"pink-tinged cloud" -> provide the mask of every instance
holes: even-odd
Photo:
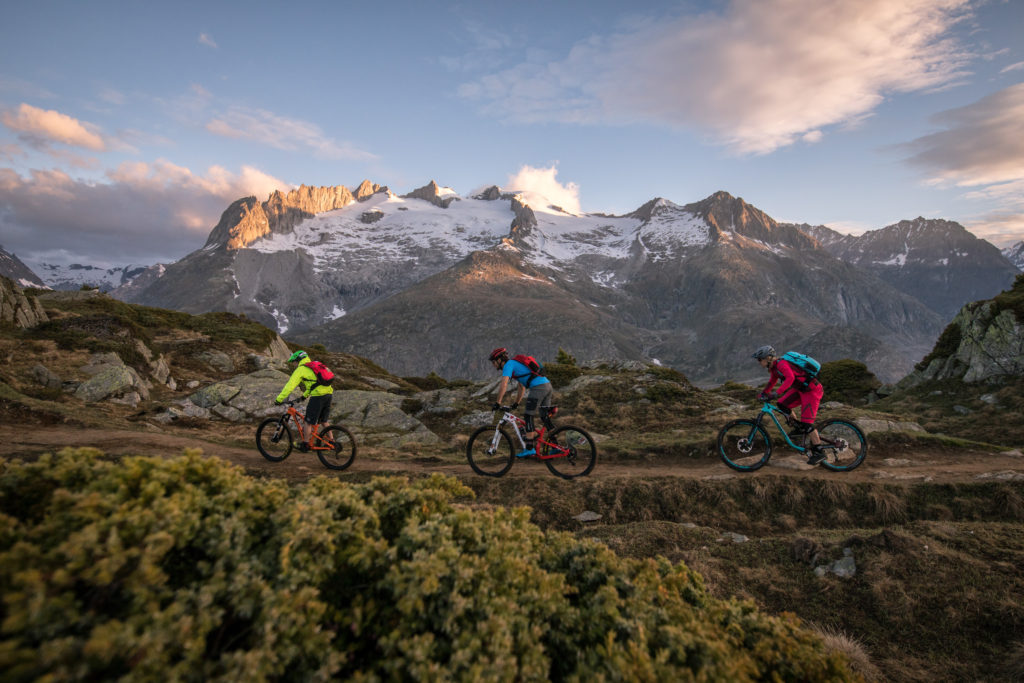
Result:
[[[923,169],[933,182],[955,184],[961,186],[976,186],[1024,180],[1024,83],[1019,83],[987,96],[967,106],[943,112],[933,117],[933,122],[944,129],[916,139],[900,147],[910,153],[909,163]]]
[[[203,175],[161,159],[153,163],[125,163],[107,174],[108,182],[96,183],[73,178],[63,171],[33,171],[29,177],[23,177],[12,169],[0,168],[0,231],[4,236],[5,248],[29,260],[38,260],[34,255],[63,251],[67,258],[87,263],[146,263],[175,260],[200,247],[229,204],[240,197],[253,195],[263,200],[275,189],[289,190],[291,186],[254,168],[244,167],[236,174],[218,166],[208,169]]]
[[[336,141],[330,137],[317,125],[309,122],[280,116],[265,110],[235,107],[207,122],[206,129],[214,134],[236,139],[244,139],[279,149],[290,151],[302,150],[307,151],[320,158],[356,160],[375,160],[376,155],[357,148],[349,143]]]
[[[645,123],[696,131],[738,153],[766,153],[798,141],[817,142],[828,128],[862,121],[890,95],[946,86],[958,79],[971,56],[951,38],[951,29],[966,16],[969,0],[756,0],[732,0],[722,12],[662,18],[614,35],[593,37],[573,46],[562,61],[528,62],[461,86],[460,95],[479,102],[485,114],[517,121],[610,124]]]
[[[96,126],[83,122],[54,110],[45,110],[22,103],[15,112],[5,111],[0,118],[6,127],[18,133],[20,137],[30,144],[45,147],[52,143],[59,143],[96,151],[104,151],[107,146]]]

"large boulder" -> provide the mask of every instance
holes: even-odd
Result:
[[[128,366],[114,353],[101,353],[92,355],[89,364],[80,369],[86,374],[91,375],[89,379],[79,384],[74,393],[77,398],[87,402],[97,402],[103,400],[116,400],[135,406],[141,401],[149,398],[149,385],[134,369]]]
[[[441,440],[415,418],[406,414],[401,408],[404,397],[384,392],[350,390],[348,391],[335,391],[330,414],[332,423],[340,423],[364,437],[366,441],[392,447],[396,447],[412,443],[436,444]]]

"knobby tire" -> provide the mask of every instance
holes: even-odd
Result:
[[[324,466],[332,470],[344,470],[352,464],[357,454],[357,445],[354,437],[348,429],[339,425],[330,425],[321,430],[317,439],[313,440],[317,457]],[[333,448],[325,451],[324,447],[328,444],[333,444]]]
[[[587,432],[580,428],[572,425],[563,425],[554,430],[547,439],[552,443],[556,445],[558,449],[565,450],[567,454],[543,460],[551,473],[564,479],[569,479],[589,475],[596,464],[597,450],[592,438]],[[550,454],[552,446],[545,446]]]
[[[852,470],[859,466],[865,459],[868,448],[867,441],[861,429],[854,424],[844,420],[835,419],[825,421],[817,428],[823,443],[827,457],[820,464],[827,469],[842,472]],[[841,440],[846,444],[846,448],[838,449],[831,442]]]
[[[732,469],[743,472],[752,472],[764,466],[771,457],[772,441],[764,427],[749,419],[738,419],[727,423],[720,431],[717,439],[718,451],[724,463]]]
[[[281,462],[291,453],[293,446],[293,438],[289,427],[281,418],[266,418],[259,425],[256,432],[256,444],[261,455],[271,462]]]
[[[500,435],[497,445],[493,452],[489,454],[496,427],[492,425],[479,428],[470,436],[466,449],[467,459],[472,469],[479,475],[493,477],[501,477],[511,468],[514,456],[514,449],[512,439],[504,429],[497,428]]]

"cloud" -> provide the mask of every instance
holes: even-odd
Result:
[[[280,116],[268,111],[257,109],[246,110],[240,107],[234,107],[207,123],[206,129],[215,134],[231,138],[249,140],[287,151],[308,150],[318,157],[329,159],[364,160],[375,159],[376,155],[356,148],[347,142],[338,142],[327,136],[319,126],[309,122]]]
[[[1024,83],[1020,83],[991,94],[970,105],[942,112],[933,117],[933,122],[945,129],[916,139],[899,147],[910,154],[906,162],[925,170],[933,184],[953,184],[966,187],[1004,183],[1024,179]]]
[[[199,43],[213,48],[217,48],[219,47],[215,41],[208,34],[204,33],[200,33],[198,40]]]
[[[5,126],[18,133],[20,138],[28,144],[41,149],[48,149],[53,142],[89,149],[95,151],[105,151],[107,144],[94,125],[81,122],[77,119],[54,110],[44,110],[22,103],[16,112],[4,111],[0,117]]]
[[[581,214],[579,198],[579,187],[574,183],[563,185],[556,180],[557,171],[556,167],[544,168],[535,168],[524,164],[516,174],[509,176],[505,191],[512,191],[522,193],[527,202],[536,208],[541,208],[553,205],[571,213]]]
[[[6,248],[29,260],[38,261],[60,250],[67,259],[96,264],[148,263],[175,260],[200,247],[230,202],[250,194],[264,200],[274,189],[289,189],[289,185],[252,167],[244,167],[236,174],[215,165],[200,175],[164,160],[151,163],[126,163],[107,173],[106,182],[94,183],[73,178],[63,171],[34,171],[27,178],[8,168],[0,168],[0,225]]]
[[[868,115],[890,94],[940,88],[956,81],[971,56],[950,37],[950,29],[966,16],[969,0],[760,0],[756,2],[732,0],[723,12],[662,18],[637,25],[631,32],[595,37],[575,44],[561,61],[530,62],[465,83],[458,92],[464,97],[479,102],[484,113],[513,121],[609,124],[651,123],[676,129],[693,129],[739,153],[766,153],[806,138],[812,143],[821,137],[823,128],[851,123]]]
[[[1000,74],[1009,72],[1014,71],[1024,70],[1024,60],[1007,66],[1001,69]]]

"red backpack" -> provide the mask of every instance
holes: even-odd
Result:
[[[329,386],[334,378],[334,373],[330,370],[320,361],[310,361],[304,366],[312,370],[316,378],[313,388],[320,386]]]
[[[521,354],[516,354],[512,359],[526,366],[530,371],[533,376],[544,376],[544,370],[542,365],[532,356]]]

